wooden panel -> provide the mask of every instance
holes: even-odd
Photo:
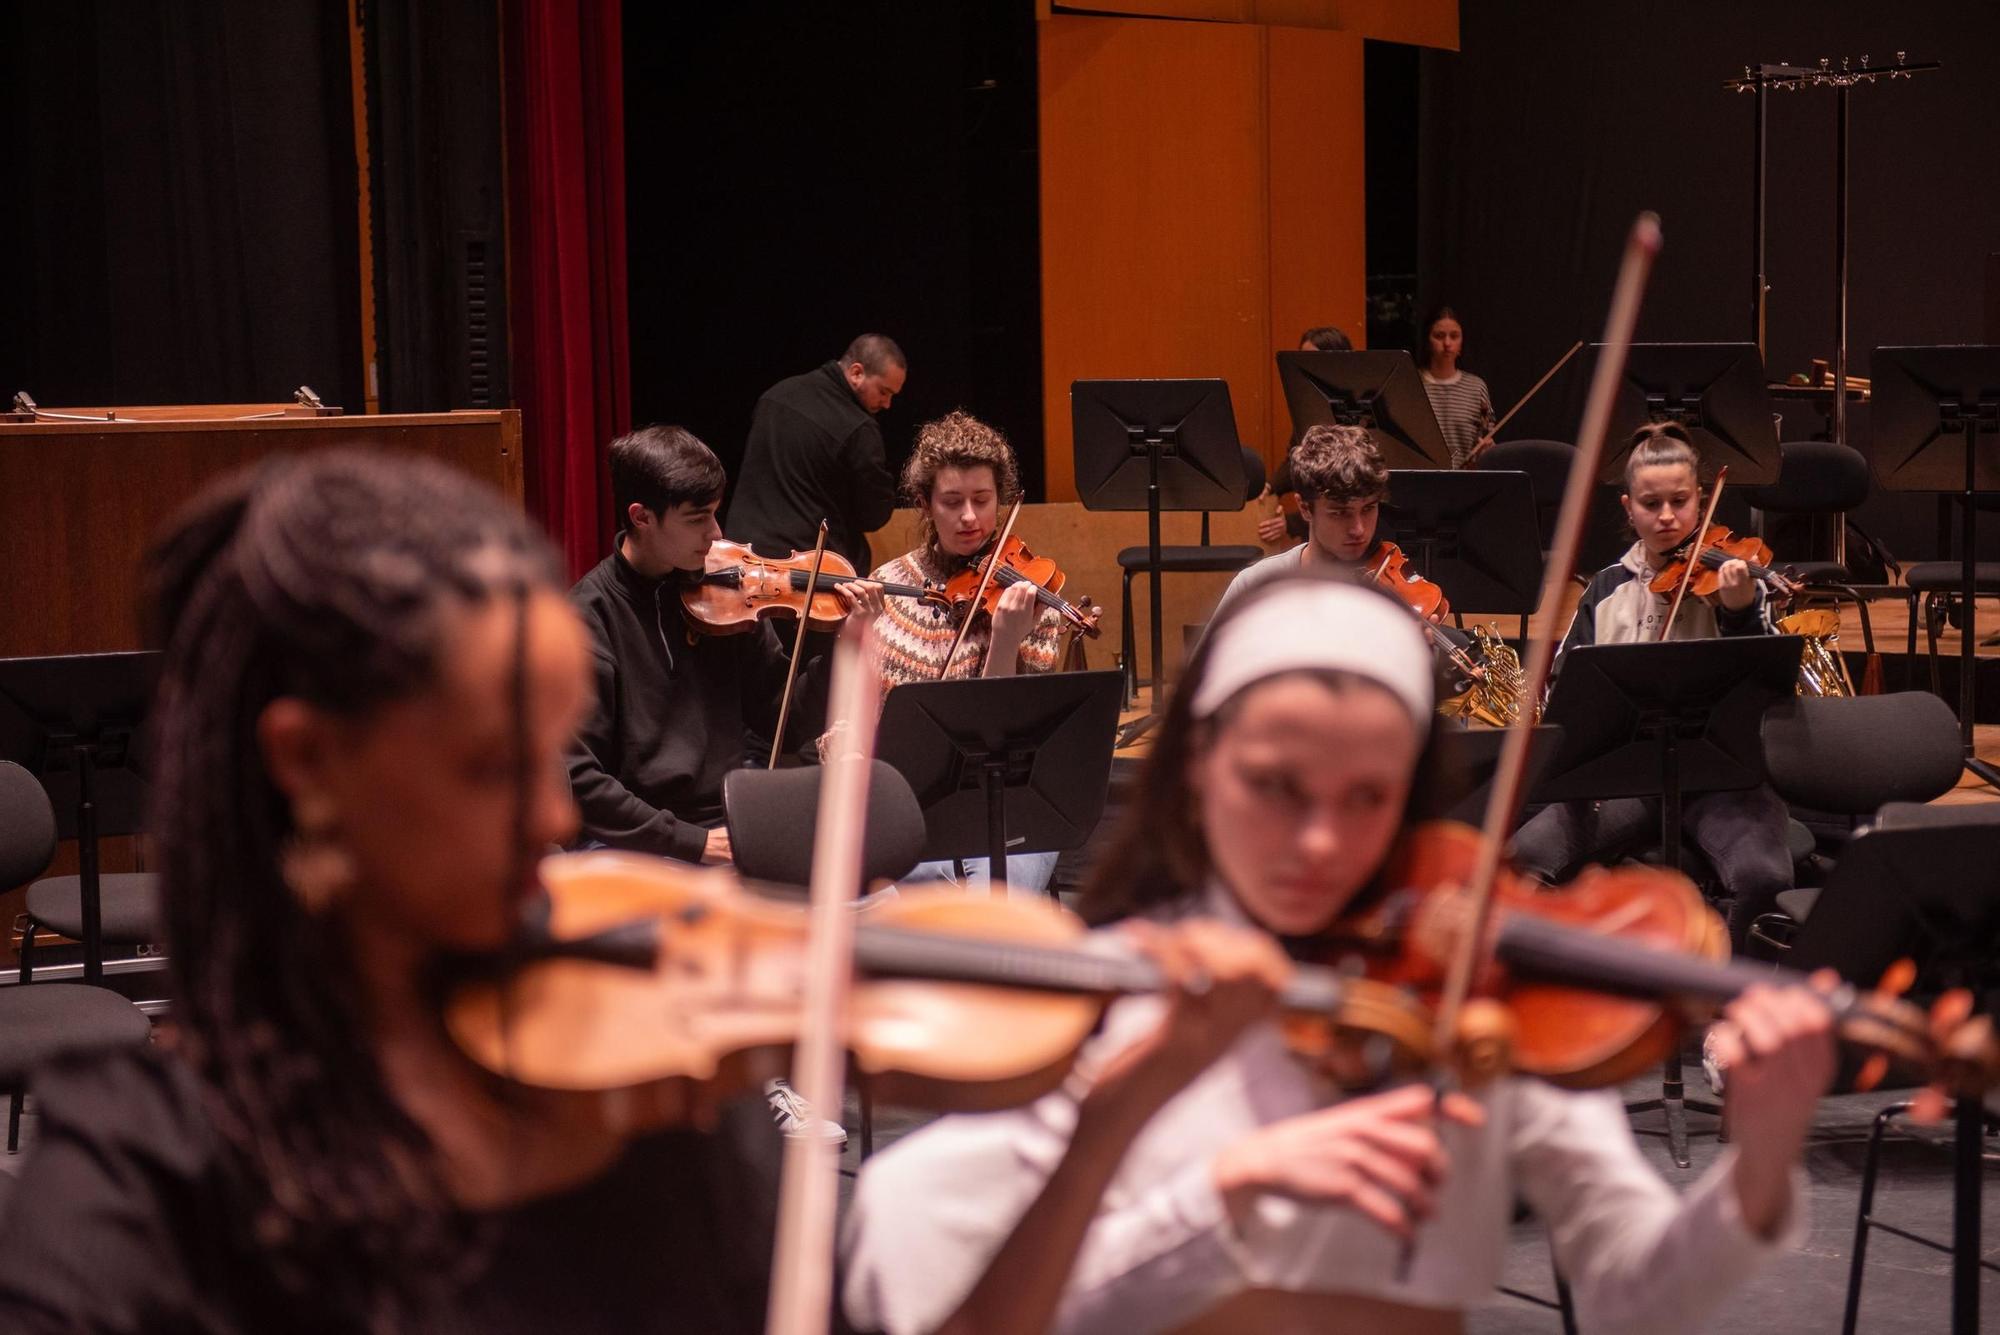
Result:
[[[210,478],[275,453],[337,445],[365,445],[438,457],[502,488],[518,505],[523,497],[519,411],[506,410],[423,415],[303,418],[229,422],[39,423],[0,426],[0,621],[0,656],[34,656],[141,648],[136,598],[142,554],[158,526]]]
[[[1327,30],[1056,15],[1040,25],[1041,76],[1045,467],[1049,500],[1075,499],[1068,387],[1079,378],[1220,376],[1228,381],[1240,436],[1275,464],[1290,433],[1272,355],[1312,325],[1334,322],[1358,336],[1365,325],[1365,201],[1361,40]]]
[[[1270,197],[1270,292],[1274,348],[1290,348],[1299,331],[1326,323],[1337,325],[1361,348],[1366,342],[1366,232],[1362,39],[1345,33],[1291,28],[1268,28]],[[1268,467],[1280,460],[1292,427],[1272,357],[1264,362],[1268,414],[1264,423],[1241,422],[1245,441],[1262,447]]]
[[[1100,639],[1085,642],[1090,667],[1114,667],[1120,642],[1120,569],[1115,558],[1121,548],[1146,544],[1146,515],[1142,512],[1089,512],[1074,501],[1024,505],[1015,530],[1037,555],[1053,558],[1069,579],[1063,593],[1073,601],[1083,594],[1104,607]],[[1169,680],[1176,674],[1183,626],[1205,622],[1232,576],[1225,574],[1175,574],[1162,576],[1164,642],[1169,657]],[[899,509],[888,525],[868,536],[876,565],[908,550],[915,539],[911,510]],[[1256,545],[1254,509],[1246,505],[1241,511],[1211,514],[1210,542],[1215,545]],[[1192,546],[1199,541],[1199,515],[1180,513],[1163,515],[1162,542]],[[1134,582],[1135,632],[1142,672],[1147,659],[1147,587],[1142,577]],[[1538,614],[1534,627],[1559,629],[1567,625],[1567,614],[1551,619]],[[1516,624],[1510,617],[1502,623],[1506,635],[1513,636]],[[1478,618],[1479,609],[1464,608],[1468,623]]]
[[[1040,25],[1042,221],[1046,475],[1049,499],[1075,499],[1068,391],[1072,379],[1108,377],[1223,377],[1229,381],[1238,422],[1254,431],[1267,419],[1265,361],[1270,355],[1265,164],[1264,44],[1261,31],[1247,25],[1056,17]]]
[[[1144,17],[1192,19],[1346,31],[1355,36],[1452,49],[1458,49],[1458,0],[1092,0],[1066,5],[1040,0],[1037,13],[1045,18],[1050,12],[1108,13]]]

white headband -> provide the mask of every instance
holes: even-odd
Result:
[[[1304,670],[1338,670],[1382,684],[1404,704],[1422,737],[1429,730],[1434,702],[1434,665],[1432,654],[1411,612],[1394,605],[1381,594],[1339,582],[1302,581],[1264,596],[1220,628],[1208,654],[1206,674],[1190,703],[1194,718],[1208,718],[1245,687],[1282,673]]]

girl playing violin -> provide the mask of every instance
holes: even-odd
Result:
[[[1006,508],[1020,492],[1018,464],[1002,433],[966,412],[956,410],[921,427],[902,476],[902,493],[915,512],[918,546],[875,569],[871,578],[887,583],[914,586],[941,585],[983,552],[998,532]],[[863,596],[881,607],[884,690],[914,681],[1052,671],[1058,662],[1063,621],[1058,611],[1038,607],[1032,586],[1016,584],[1001,592],[995,613],[973,612],[974,623],[947,667],[957,627],[943,609],[911,599],[865,592]]]
[[[1834,1061],[1824,1006],[1799,993],[1755,988],[1733,1004],[1732,1148],[1681,1198],[1642,1159],[1614,1093],[1572,1093],[1520,1078],[1445,1099],[1440,1123],[1427,1085],[1347,1099],[1287,1053],[1275,1024],[1258,1024],[1149,1124],[1112,1181],[1081,1250],[1054,1330],[1139,1335],[1158,1330],[1337,1330],[1364,1334],[1457,1332],[1498,1280],[1514,1198],[1523,1195],[1546,1221],[1587,1330],[1685,1331],[1802,1228],[1793,1167]],[[1429,777],[1436,731],[1429,652],[1412,618],[1379,593],[1307,574],[1283,577],[1233,602],[1212,627],[1174,697],[1133,806],[1085,901],[1089,917],[1173,922],[1204,915],[1261,928],[1307,956],[1339,920],[1381,896],[1383,863],[1434,792]],[[903,1140],[864,1166],[849,1229],[849,1315],[894,1333],[925,1328],[953,1304],[1062,1152],[1093,1073],[1150,1025],[1154,1002],[1117,1002],[1068,1088],[1018,1112],[948,1118]]]
[[[1667,619],[1672,597],[1650,591],[1649,584],[1701,522],[1702,502],[1697,453],[1682,427],[1667,422],[1638,431],[1626,461],[1623,506],[1637,539],[1617,563],[1597,573],[1582,596],[1552,670],[1560,672],[1564,653],[1582,644],[1655,642]],[[1767,785],[1750,790],[1702,794],[1688,799],[1683,809],[1684,830],[1713,865],[1724,889],[1735,898],[1728,919],[1734,948],[1742,952],[1756,917],[1773,909],[1776,895],[1792,885],[1792,868],[1785,837],[1786,806]],[[1621,798],[1553,805],[1531,819],[1516,833],[1511,851],[1520,868],[1553,881],[1566,879],[1586,862],[1610,859],[1658,835],[1659,811],[1657,799]],[[1719,568],[1716,604],[1687,597],[1674,619],[1669,637],[1675,640],[1774,633],[1763,589],[1742,560],[1729,560]]]
[[[616,1103],[500,1086],[449,1043],[442,1021],[442,975],[454,960],[507,947],[539,887],[536,861],[578,822],[560,757],[592,694],[589,636],[563,592],[555,552],[499,494],[437,463],[331,450],[280,461],[212,487],[173,525],[147,567],[163,658],[153,776],[175,1040],[167,1046],[63,1064],[35,1078],[39,1128],[0,1230],[0,1329],[33,1332],[733,1332],[763,1329],[778,1140],[760,1099],[718,1104],[705,1088],[646,1090]],[[1041,1329],[1105,1178],[1146,1119],[1266,1007],[1286,965],[1266,941],[1211,923],[1154,937],[1151,948],[1169,975],[1200,983],[1167,1002],[1168,1019],[1080,1109],[1076,1155],[1054,1170],[1018,1241],[1001,1242],[955,1318],[985,1329]]]
[[[875,569],[872,579],[907,586],[940,586],[988,549],[1020,488],[1017,461],[1003,434],[970,414],[956,410],[921,427],[902,476],[903,495],[915,511],[918,546]],[[869,607],[878,609],[883,690],[907,683],[980,676],[993,677],[1054,671],[1060,659],[1064,621],[1056,609],[1038,607],[1033,585],[1018,583],[1003,589],[993,614],[972,610],[973,623],[947,665],[959,626],[941,607],[851,584]],[[1057,854],[1033,853],[1008,858],[1009,883],[1016,889],[1038,893],[1053,879]],[[923,863],[907,880],[960,879],[958,867],[949,862]],[[982,886],[988,877],[987,858],[964,860],[964,881]]]

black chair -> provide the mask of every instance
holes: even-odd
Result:
[[[136,1046],[150,1039],[150,1023],[144,1013],[124,998],[105,989],[74,983],[0,987],[0,1089],[10,1093],[7,1153],[17,1152],[26,1083],[31,1071],[55,1057],[74,1050]],[[19,886],[47,867],[56,847],[56,818],[41,784],[30,772],[11,762],[0,761],[0,887]]]
[[[159,883],[155,873],[100,873],[100,940],[103,945],[142,946],[154,944],[159,938]],[[25,928],[20,946],[19,977],[23,984],[32,982],[37,934],[45,931],[78,941],[84,940],[81,876],[68,875],[38,879],[29,886],[25,899]]]
[[[723,786],[724,815],[737,868],[748,878],[774,886],[804,887],[809,885],[822,770],[821,766],[774,770],[742,769],[726,775]],[[922,808],[903,775],[883,760],[873,760],[871,766],[862,853],[864,887],[879,880],[895,880],[908,874],[920,862],[926,831]],[[865,1076],[857,1073],[856,1086],[861,1113],[860,1152],[865,1160],[873,1151],[873,1100]]]
[[[1956,716],[1940,698],[1924,691],[1846,698],[1799,698],[1771,710],[1761,725],[1769,783],[1784,800],[1823,827],[1836,842],[1890,803],[1927,803],[1953,789],[1961,772],[1963,756]],[[1778,913],[1761,915],[1752,928],[1752,938],[1780,952],[1788,948],[1790,936],[1809,914],[1821,891],[1817,885],[1805,884],[1778,895]],[[1825,865],[1806,862],[1808,869],[1824,873]]]
[[[806,887],[810,882],[818,801],[823,771],[819,766],[772,770],[742,769],[726,775],[721,796],[736,868],[747,878],[773,886]],[[921,807],[904,777],[884,760],[872,763],[863,846],[863,881],[896,880],[908,874],[921,859],[926,827]]]
[[[1910,564],[1904,571],[1904,586],[1909,605],[1906,656],[1915,659],[1917,623],[1921,619],[1926,629],[1929,672],[1932,692],[1942,695],[1938,650],[1939,637],[1947,620],[1957,621],[1965,634],[1975,633],[1970,619],[1962,614],[1963,570],[1958,561],[1930,561]],[[1975,562],[1975,596],[2000,596],[2000,562]]]
[[[1234,573],[1260,560],[1266,555],[1260,546],[1248,545],[1211,546],[1209,540],[1209,513],[1201,512],[1200,545],[1164,545],[1160,548],[1158,568],[1161,573]],[[1116,558],[1122,571],[1121,661],[1125,675],[1127,699],[1133,698],[1142,681],[1136,669],[1136,639],[1133,618],[1132,584],[1135,577],[1149,573],[1154,567],[1148,545],[1121,548]],[[1247,447],[1242,450],[1246,477],[1245,504],[1259,496],[1265,486],[1265,470],[1261,457]],[[1151,665],[1152,677],[1143,680],[1149,685],[1161,677],[1159,664]]]
[[[1867,499],[1872,484],[1867,460],[1858,450],[1836,442],[1812,440],[1780,443],[1781,469],[1777,482],[1743,489],[1748,504],[1767,513],[1830,517],[1835,524],[1843,524],[1845,515],[1859,508]],[[1852,576],[1843,563],[1828,559],[1790,560],[1784,564],[1808,583],[1852,583]]]
[[[1495,443],[1479,458],[1477,465],[1481,470],[1522,472],[1528,474],[1535,501],[1538,527],[1544,551],[1550,550],[1561,505],[1576,452],[1573,445],[1555,440],[1525,439]]]

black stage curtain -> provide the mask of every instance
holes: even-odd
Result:
[[[835,357],[854,334],[875,329],[899,340],[912,362],[906,395],[881,419],[894,467],[919,423],[960,406],[1002,427],[1019,450],[1030,496],[1041,493],[1041,413],[1034,11],[1030,4],[917,4],[864,0],[852,4],[625,5],[624,20],[631,354],[635,422],[681,422],[714,447],[734,473],[756,397],[773,382]]]
[[[0,5],[0,41],[9,69],[0,82],[0,134],[7,146],[7,200],[0,221],[0,394],[26,388],[43,405],[277,401],[305,382],[330,403],[361,408],[356,194],[345,4],[335,1],[208,0],[200,4],[139,5],[96,0],[51,4]]]
[[[371,173],[372,235],[377,304],[379,396],[383,412],[418,412],[505,406],[511,402],[507,332],[506,220],[503,195],[500,20],[492,0],[364,0]]]
[[[1722,90],[1721,81],[1760,61],[1815,65],[1820,57],[1942,59],[1943,71],[1857,88],[1852,96],[1849,350],[1852,374],[1868,375],[1867,352],[1878,344],[1982,341],[1987,252],[2000,250],[1999,87],[1984,62],[2000,45],[2000,8],[1971,2],[1887,8],[1868,0],[1777,6],[1702,0],[1608,5],[1581,0],[1463,6],[1460,53],[1425,52],[1422,80],[1421,278],[1425,301],[1456,305],[1467,320],[1466,366],[1487,377],[1502,412],[1574,339],[1598,337],[1625,227],[1641,208],[1661,214],[1666,240],[1638,329],[1646,341],[1748,341],[1752,336],[1752,97]],[[1768,367],[1779,378],[1833,354],[1833,95],[1829,89],[1772,95],[1769,120]],[[1935,509],[1929,498],[1877,497],[1860,518],[1903,555],[1928,556],[1935,545]],[[1573,438],[1575,423],[1554,417],[1551,403],[1527,410],[1504,435]],[[1811,434],[1814,414],[1791,413],[1787,436]],[[1851,425],[1850,442],[1868,448],[1866,410]]]

